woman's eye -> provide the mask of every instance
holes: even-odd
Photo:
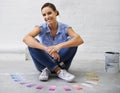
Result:
[[[52,12],[48,12],[48,15],[52,14]]]
[[[44,17],[46,14],[43,14]]]

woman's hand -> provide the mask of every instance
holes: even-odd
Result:
[[[60,57],[58,53],[56,52],[52,53],[51,55],[55,60],[60,61]]]
[[[57,52],[60,48],[56,46],[48,46],[50,47],[45,47],[44,50],[52,57],[56,60],[59,61],[60,59],[60,57],[58,53]]]
[[[47,47],[46,51],[50,54],[48,55],[52,55],[55,51],[56,52],[60,50],[60,47],[56,45],[55,46],[51,46]]]

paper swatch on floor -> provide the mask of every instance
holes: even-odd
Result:
[[[22,75],[18,73],[12,73],[14,74],[10,74],[11,78],[15,80],[14,81],[18,82],[24,80],[24,79],[23,75]]]
[[[43,85],[39,85],[35,88],[37,89],[41,89],[40,90],[44,88],[44,86]]]
[[[90,88],[93,88],[93,86],[89,84],[83,83],[80,84]]]
[[[98,81],[99,79],[99,75],[98,77],[97,73],[93,72],[90,72],[86,74],[87,76],[87,80],[93,80]]]
[[[56,87],[57,86],[51,85],[53,86],[50,86],[49,90],[51,91],[55,91]]]
[[[83,88],[78,85],[73,85],[74,88],[78,90],[83,90]]]
[[[85,83],[96,85],[98,85],[98,81],[85,81]]]
[[[64,90],[67,91],[71,91],[71,88],[67,86],[64,86]]]
[[[29,84],[25,86],[29,87],[33,87],[37,85],[35,84]]]
[[[31,82],[23,82],[23,81],[19,83],[22,85],[24,85],[29,83]]]

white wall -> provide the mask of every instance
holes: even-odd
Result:
[[[23,42],[22,43],[22,39],[25,35],[27,33],[32,30],[33,27],[43,21],[40,9],[42,4],[47,1],[54,3],[58,9],[60,13],[60,17],[59,15],[58,20],[66,23],[72,26],[75,31],[79,33],[84,40],[85,43],[81,46],[79,48],[79,52],[81,52],[81,55],[88,56],[92,55],[93,54],[104,54],[104,52],[109,51],[120,51],[120,9],[119,4],[120,6],[120,1],[118,0],[69,0],[0,0],[0,46],[4,47],[4,49],[9,48],[9,46],[13,46],[22,48],[24,48],[19,46],[25,46]]]

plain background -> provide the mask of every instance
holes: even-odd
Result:
[[[107,51],[115,51],[119,52],[120,50],[120,1],[118,0],[0,0],[0,48],[1,52],[9,50],[14,51],[15,48],[19,50],[19,51],[23,50],[26,46],[22,41],[23,37],[34,28],[35,25],[39,25],[40,23],[44,21],[42,17],[40,7],[46,2],[51,2],[55,4],[59,12],[60,12],[60,16],[58,16],[58,20],[71,26],[72,26],[75,31],[80,34],[84,41],[84,44],[79,47],[78,51],[81,57],[84,58],[95,56],[96,56],[96,59],[103,59],[104,53]]]

